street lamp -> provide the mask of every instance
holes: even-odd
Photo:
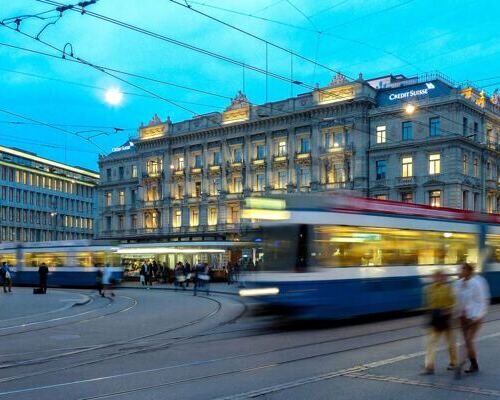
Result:
[[[415,112],[416,108],[413,104],[410,103],[405,106],[405,113],[409,115],[413,114]]]

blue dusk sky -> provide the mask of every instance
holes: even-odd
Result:
[[[34,0],[0,0],[0,18],[8,27],[0,26],[0,144],[28,150],[45,157],[96,170],[98,156],[134,137],[141,122],[147,123],[156,112],[163,121],[169,115],[173,122],[189,118],[194,115],[223,110],[238,90],[243,90],[253,104],[271,101],[296,95],[309,90],[271,77],[265,75],[135,31],[75,11],[66,11],[60,19],[56,18],[55,6]],[[490,0],[215,0],[179,1],[180,5],[168,0],[100,0],[88,10],[265,70],[266,66],[266,44],[194,11],[200,11],[317,62],[318,66],[267,44],[268,72],[290,78],[293,64],[293,79],[309,85],[327,86],[336,70],[354,78],[361,72],[365,78],[401,73],[408,76],[438,70],[458,83],[469,80],[490,93],[500,85],[500,1]],[[74,56],[94,64],[207,92],[203,93],[116,73],[131,85],[84,64],[61,59],[61,52],[67,43],[72,45]],[[125,93],[121,104],[112,106],[104,100],[108,88],[118,88]],[[39,14],[37,18],[24,18],[17,33],[11,16]],[[38,54],[11,46],[53,54],[55,58]],[[33,39],[46,25],[39,37],[45,44]]]

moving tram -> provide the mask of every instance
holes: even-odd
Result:
[[[14,272],[13,280],[16,285],[27,285],[32,286],[39,284],[38,268],[44,262],[49,268],[48,286],[81,287],[92,287],[96,285],[97,270],[107,265],[111,268],[112,278],[117,281],[121,281],[123,273],[117,247],[89,240],[76,240],[72,241],[17,243],[11,242],[0,244],[0,263],[7,262]]]
[[[479,214],[452,209],[434,208],[418,205],[353,197],[342,195],[320,195],[316,198],[309,197],[306,204],[301,198],[271,199],[251,199],[243,216],[260,225],[260,229],[245,240],[253,242],[257,248],[259,271],[246,276],[246,288],[240,291],[241,296],[253,296],[267,305],[282,311],[304,317],[327,319],[332,318],[346,318],[360,315],[418,309],[422,306],[423,286],[430,281],[430,275],[437,269],[441,269],[454,279],[462,263],[473,263],[489,282],[492,296],[500,297],[500,216]]]

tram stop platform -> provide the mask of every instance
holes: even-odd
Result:
[[[27,287],[13,287],[11,292],[4,293],[0,287],[0,329],[6,326],[10,326],[13,321],[34,317],[40,317],[56,313],[72,307],[76,305],[82,305],[88,303],[91,299],[86,295],[74,291],[59,289],[55,289],[49,288],[46,294],[33,295],[33,288]]]

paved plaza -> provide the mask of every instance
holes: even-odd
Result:
[[[481,373],[456,381],[452,372],[446,371],[447,357],[442,350],[438,355],[436,375],[425,377],[418,375],[423,363],[424,321],[422,316],[407,316],[391,319],[323,324],[292,322],[255,312],[254,306],[231,294],[192,295],[189,291],[162,290],[162,284],[150,291],[139,287],[118,289],[114,298],[103,298],[89,290],[50,290],[47,295],[34,296],[29,288],[14,288],[14,293],[0,296],[2,349],[0,353],[0,399],[76,399],[237,399],[254,398],[277,399],[425,399],[500,397],[499,369],[496,361],[500,342],[500,306],[494,305],[480,334],[479,344]],[[234,286],[213,283],[212,291],[237,290]]]

